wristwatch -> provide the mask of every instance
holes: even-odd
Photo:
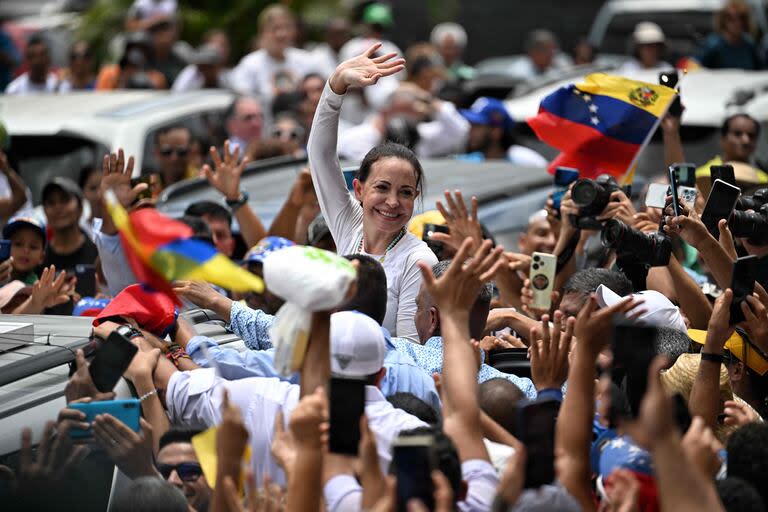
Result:
[[[236,200],[232,200],[226,199],[226,204],[233,213],[235,211],[247,203],[249,199],[249,194],[245,191],[241,189],[239,198]]]
[[[121,335],[130,340],[136,337],[141,337],[144,335],[140,331],[128,325],[121,325],[114,331]]]

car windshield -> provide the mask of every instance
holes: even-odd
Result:
[[[54,176],[65,176],[77,181],[80,172],[83,167],[96,164],[100,165],[101,156],[107,152],[107,148],[90,140],[78,137],[63,135],[47,135],[43,136],[13,136],[11,159],[32,192],[34,204],[39,204],[43,185]]]
[[[709,11],[670,11],[666,12],[643,12],[619,13],[612,17],[603,38],[600,51],[606,53],[632,54],[631,36],[637,23],[645,21],[651,21],[659,25],[666,36],[667,44],[667,52],[665,60],[672,63],[680,57],[695,55],[699,45],[712,30],[713,13]]]

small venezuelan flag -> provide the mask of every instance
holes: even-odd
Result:
[[[563,87],[548,96],[541,102],[538,114],[527,121],[540,140],[560,150],[561,154],[550,164],[550,173],[558,166],[579,168],[582,177],[595,177],[600,174],[610,174],[618,178],[624,178],[635,163],[640,152],[647,144],[677,93],[672,89],[665,86],[631,80],[621,77],[603,74],[591,74],[586,77],[584,83]]]
[[[167,217],[153,208],[146,208],[135,210],[129,213],[120,205],[112,191],[107,191],[106,200],[109,212],[119,232],[129,265],[141,282],[175,297],[169,282],[180,280],[192,280],[205,281],[238,292],[254,291],[261,293],[264,288],[263,281],[257,276],[239,267],[209,244],[192,238],[193,230],[185,224]]]

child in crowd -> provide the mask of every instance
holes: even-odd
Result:
[[[10,219],[2,231],[3,238],[11,241],[12,279],[21,281],[27,285],[33,285],[38,279],[37,268],[43,263],[46,249],[46,232],[45,225],[36,218],[24,216],[17,216]]]

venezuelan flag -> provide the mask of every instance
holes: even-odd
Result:
[[[129,213],[119,204],[113,192],[109,191],[106,196],[108,210],[119,232],[129,265],[140,281],[175,297],[169,283],[178,280],[195,280],[204,281],[238,292],[254,291],[261,293],[264,288],[263,281],[257,276],[239,267],[209,244],[192,238],[193,230],[185,224],[167,217],[153,208],[146,208],[135,210]]]
[[[538,114],[527,121],[540,140],[560,150],[561,154],[549,165],[552,174],[557,166],[565,166],[579,169],[582,177],[593,177],[605,173],[622,179],[633,166],[642,148],[647,144],[677,93],[672,89],[662,85],[645,83],[607,74],[591,74],[586,77],[584,83],[562,87],[547,97],[541,102]]]

